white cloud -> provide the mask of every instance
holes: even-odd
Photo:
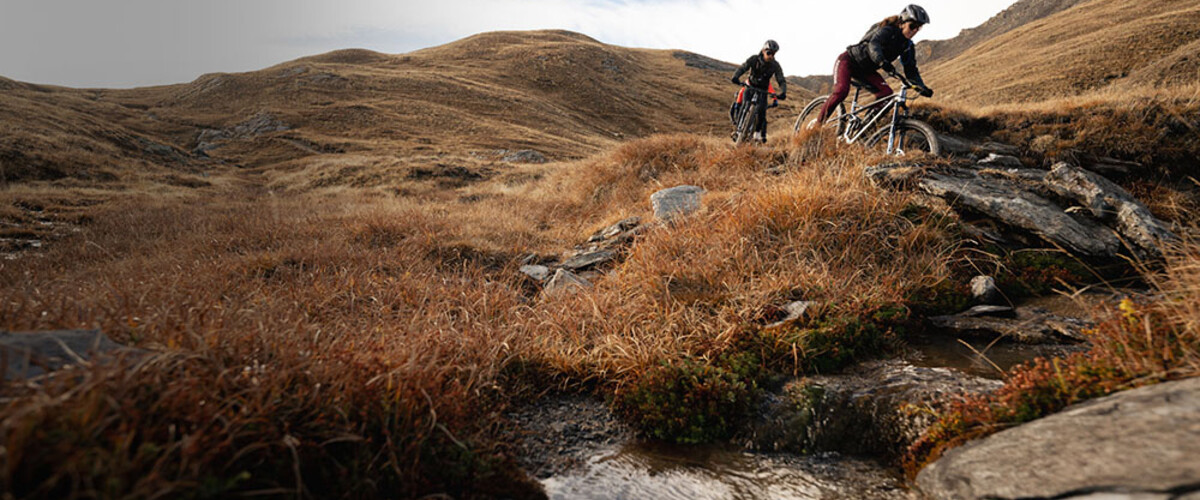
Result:
[[[754,53],[766,38],[774,38],[783,46],[779,57],[788,75],[828,73],[838,52],[857,40],[870,24],[899,11],[906,4],[889,0],[858,0],[851,9],[845,2],[805,0],[529,0],[348,0],[340,2],[309,0],[209,0],[204,2],[167,0],[4,0],[0,18],[0,75],[19,80],[75,86],[119,87],[188,81],[205,72],[254,70],[295,58],[353,46],[394,54],[445,43],[479,32],[496,30],[563,29],[578,31],[610,44],[634,47],[683,49],[735,63]],[[978,25],[1016,0],[923,0],[934,21],[918,37],[932,39],[953,37],[962,29]]]

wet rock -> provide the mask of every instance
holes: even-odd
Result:
[[[536,150],[520,150],[505,154],[501,159],[501,161],[509,163],[532,163],[539,164],[548,162],[548,158]]]
[[[953,332],[957,336],[992,338],[1004,337],[1020,343],[1035,344],[1074,342],[1087,339],[1082,332],[1093,325],[1088,322],[1078,318],[1060,316],[1038,307],[1021,306],[1014,309],[1000,306],[977,306],[967,311],[954,315],[929,317],[929,321],[936,327]]]
[[[121,353],[137,353],[145,351],[139,349],[127,347],[113,341],[99,330],[61,330],[23,333],[0,332],[0,361],[5,362],[5,379],[20,379],[34,377],[59,369],[67,365],[91,362]]]
[[[618,419],[600,399],[581,395],[550,395],[521,406],[508,414],[516,429],[513,438],[518,462],[529,474],[539,478],[545,478],[562,472],[585,462],[601,450],[611,449],[633,438],[633,432]]]
[[[1160,256],[1162,243],[1178,239],[1163,223],[1152,215],[1147,207],[1118,185],[1099,175],[1064,163],[1059,163],[1054,166],[1045,178],[1045,183],[1058,195],[1080,202],[1096,217],[1102,220],[1113,221],[1118,232],[1142,251],[1143,255],[1152,256]]]
[[[971,279],[970,286],[973,300],[977,303],[994,305],[999,304],[1003,301],[1003,296],[997,286],[994,278],[990,276],[985,276],[981,275]]]
[[[1200,377],[1135,389],[1073,406],[1059,413],[1001,432],[950,451],[919,474],[917,482],[923,492],[933,498],[1114,498],[1094,495],[1128,495],[1115,498],[1136,498],[1144,494],[1170,494],[1173,498],[1198,492],[1200,461],[1195,458],[1200,447]]]
[[[701,198],[705,190],[697,186],[684,185],[662,190],[651,195],[651,203],[657,220],[670,221],[682,216],[689,215],[700,210],[702,206]]]
[[[587,280],[565,269],[558,269],[550,280],[543,289],[543,294],[549,296],[567,293],[575,293],[579,291],[591,288],[592,284]]]
[[[539,282],[544,281],[551,276],[551,271],[548,267],[540,265],[524,265],[519,268],[520,272],[530,277]]]
[[[768,397],[761,415],[745,434],[748,446],[758,450],[804,452],[829,451],[897,457],[934,421],[932,410],[962,399],[964,394],[978,394],[992,391],[1002,386],[1001,382],[968,375],[952,369],[916,367],[901,360],[865,362],[844,374],[817,376],[799,379],[786,384],[782,392]]]

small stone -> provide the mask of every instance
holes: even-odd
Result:
[[[568,259],[562,263],[562,267],[568,270],[575,271],[584,270],[605,262],[612,261],[615,255],[614,252],[606,250],[600,250],[577,255]]]
[[[1014,156],[991,153],[988,156],[978,161],[977,163],[982,166],[998,168],[1021,168],[1022,164],[1018,158]]]
[[[1002,295],[993,277],[981,275],[973,278],[970,284],[973,299],[977,303],[982,304],[999,305],[1003,299]]]
[[[701,187],[689,185],[684,185],[662,190],[651,195],[651,202],[656,218],[665,221],[670,221],[678,217],[692,214],[700,210],[702,206],[701,198],[705,190]]]
[[[585,279],[565,269],[558,269],[555,274],[545,286],[543,293],[547,295],[555,295],[561,293],[574,293],[582,290],[591,288],[592,284]]]
[[[784,306],[783,309],[788,314],[783,320],[767,325],[767,328],[771,328],[784,325],[802,318],[809,309],[817,305],[817,302],[805,301],[795,301]]]
[[[548,267],[540,265],[524,265],[519,268],[520,272],[540,282],[545,280],[550,277],[550,270]]]

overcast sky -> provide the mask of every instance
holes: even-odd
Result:
[[[788,75],[830,74],[836,55],[858,39],[871,23],[899,12],[907,3],[887,0],[347,0],[337,1],[295,0],[0,0],[0,76],[22,81],[80,87],[127,87],[188,82],[204,73],[252,71],[301,57],[346,48],[364,48],[386,53],[401,53],[450,42],[475,33],[499,30],[566,29],[583,33],[606,43],[630,47],[683,49],[730,62],[740,62],[757,50],[766,38],[775,38],[782,46],[778,58]],[[933,22],[918,34],[917,40],[953,38],[961,29],[978,26],[1016,0],[920,0]]]

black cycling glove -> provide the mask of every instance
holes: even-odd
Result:
[[[736,85],[741,85],[741,83],[737,77],[732,77],[731,80],[732,83]]]
[[[923,85],[917,87],[918,93],[923,96],[928,98],[933,97],[934,93],[933,89]]]

